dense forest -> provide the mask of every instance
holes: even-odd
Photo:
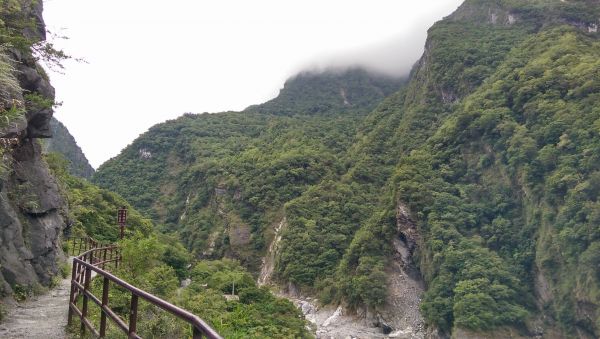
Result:
[[[358,123],[384,96],[400,86],[401,81],[370,74],[363,70],[356,69],[342,72],[331,72],[324,75],[302,74],[287,82],[281,93],[290,93],[265,104],[266,110],[275,110],[287,100],[299,113],[257,113],[258,107],[251,107],[248,112],[231,112],[218,114],[186,115],[178,119],[154,127],[114,160],[103,165],[93,181],[104,187],[109,187],[122,195],[156,221],[166,231],[178,231],[188,247],[199,254],[211,250],[211,256],[221,257],[225,252],[245,262],[246,266],[256,271],[267,240],[265,236],[273,220],[281,217],[283,205],[299,196],[309,188],[327,178],[336,178],[345,171],[342,156],[353,142]],[[129,183],[124,185],[119,176],[114,173],[130,177]],[[339,93],[345,91],[345,99]]]
[[[54,176],[60,184],[60,188],[67,201],[69,214],[64,218],[71,221],[63,245],[66,253],[71,238],[87,236],[104,243],[116,243],[120,246],[123,260],[119,268],[110,272],[134,285],[197,314],[207,321],[222,335],[227,338],[268,337],[295,338],[309,337],[304,320],[299,310],[290,301],[273,296],[267,288],[259,288],[253,278],[236,260],[195,260],[176,238],[155,231],[152,221],[144,217],[117,194],[89,183],[86,179],[69,174],[70,162],[59,153],[50,153],[45,157]],[[185,337],[190,330],[189,326],[148,303],[142,303],[139,319],[140,335],[144,337]],[[115,285],[111,290],[111,308],[126,320],[130,310],[130,294]],[[118,240],[118,228],[114,223],[115,211],[123,206],[128,209],[128,220],[124,239]],[[102,280],[94,279],[92,288],[96,295],[102,293]],[[94,323],[99,324],[100,309],[93,306],[91,316]],[[109,327],[108,337],[119,337],[121,331],[116,327]],[[240,300],[228,301],[223,296],[234,292]],[[191,283],[182,288],[179,282],[190,278]]]
[[[420,308],[428,326],[448,335],[459,330],[491,333],[509,328],[524,336],[536,336],[540,330],[557,336],[590,337],[600,336],[600,244],[598,195],[600,182],[600,43],[598,39],[599,1],[566,1],[467,0],[457,11],[429,29],[425,51],[407,79],[393,79],[359,69],[303,73],[289,80],[275,100],[238,112],[191,114],[154,126],[114,158],[101,166],[92,181],[119,193],[150,218],[159,230],[181,240],[196,259],[236,258],[256,277],[273,239],[280,235],[272,279],[279,286],[294,286],[326,303],[343,303],[351,309],[366,305],[377,310],[386,298],[386,267],[393,258],[393,238],[407,242],[426,288]],[[408,216],[415,228],[406,228],[398,216]],[[235,271],[226,260],[216,262]],[[210,265],[199,270],[211,271]]]

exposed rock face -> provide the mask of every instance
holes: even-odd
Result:
[[[288,298],[299,308],[310,323],[317,338],[409,338],[414,339],[423,338],[436,339],[445,337],[433,329],[425,329],[424,321],[420,313],[419,307],[424,289],[424,283],[420,273],[413,261],[413,254],[421,241],[419,232],[409,210],[403,202],[397,202],[396,217],[397,233],[392,242],[395,252],[386,268],[387,284],[387,296],[383,305],[375,310],[364,308],[349,312],[343,305],[328,305],[321,307],[317,299],[301,295],[291,283],[278,295]],[[272,255],[277,252],[277,246],[281,229],[285,226],[285,217],[275,229],[275,235],[267,256],[263,261],[263,268],[259,281],[265,281],[263,274],[267,275],[269,261],[273,260]]]
[[[5,296],[11,293],[16,285],[29,286],[39,283],[48,284],[57,271],[57,260],[61,252],[58,243],[61,229],[64,223],[61,215],[64,205],[57,183],[51,175],[41,155],[41,146],[35,138],[51,137],[49,122],[52,116],[52,108],[28,109],[23,122],[19,122],[0,132],[4,156],[1,163],[6,167],[5,173],[0,179],[0,296]],[[32,56],[16,50],[11,50],[11,59],[16,61],[15,65],[20,86],[27,93],[34,93],[48,99],[54,99],[54,90],[40,67]],[[32,7],[30,1],[21,1],[26,15],[36,21],[36,29],[28,29],[24,34],[30,37],[45,38],[45,30],[42,18],[42,1],[36,1]]]
[[[467,21],[483,23],[494,25],[508,26],[518,22],[518,18],[516,14],[512,13],[503,6],[490,1],[491,2],[474,2],[465,2],[453,13],[448,18],[449,20],[462,21]]]
[[[280,242],[282,237],[281,234],[282,229],[288,224],[285,217],[277,225],[274,229],[274,236],[266,255],[262,260],[261,269],[257,282],[259,286],[267,285],[271,282],[271,278],[274,270],[275,264],[275,259],[278,252]]]
[[[415,221],[411,217],[408,208],[402,202],[398,202],[396,210],[396,220],[397,230],[401,240],[405,242],[407,246],[411,256],[416,247],[420,240],[420,237],[416,225]],[[404,259],[405,261],[408,259]]]

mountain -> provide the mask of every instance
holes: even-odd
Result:
[[[417,337],[494,338],[572,337],[591,338],[600,336],[600,235],[598,227],[600,86],[599,40],[600,0],[567,1],[467,0],[452,14],[430,28],[423,55],[406,81],[393,86],[364,71],[312,73],[290,79],[276,99],[245,111],[184,116],[151,128],[120,154],[100,167],[93,180],[127,197],[135,206],[151,214],[164,231],[176,234],[199,257],[231,257],[239,259],[263,283],[274,283],[290,296],[317,296],[321,303],[339,305],[384,329],[401,330]]]
[[[54,117],[50,121],[50,127],[53,138],[45,139],[44,146],[44,152],[49,153],[54,152],[62,154],[68,161],[69,165],[68,166],[69,171],[72,175],[88,179],[92,177],[94,170],[88,161],[81,149],[77,144],[75,140],[66,127]]]
[[[265,103],[248,107],[245,111],[250,112],[270,113],[276,115],[293,115],[297,114],[322,115],[330,114],[337,115],[350,111],[359,111],[363,112],[372,110],[383,98],[396,91],[399,86],[399,79],[379,74],[374,74],[360,68],[352,68],[348,69],[330,69],[326,71],[305,71],[287,80],[277,97]]]
[[[265,250],[272,216],[282,213],[283,205],[325,178],[338,176],[346,165],[341,162],[341,157],[352,143],[359,122],[384,96],[400,86],[403,81],[354,69],[343,72],[325,72],[322,79],[316,74],[302,74],[289,81],[276,99],[261,105],[250,107],[247,111],[197,115],[187,114],[178,119],[154,126],[129,146],[118,156],[102,165],[93,181],[118,192],[168,230],[187,234],[183,238],[190,248],[219,257],[226,252],[244,262],[255,271],[259,270],[261,254]],[[320,94],[320,100],[311,100],[320,92],[315,90],[320,83],[334,85],[334,90]],[[310,93],[308,99],[288,93]],[[359,93],[365,93],[365,98],[358,98]]]

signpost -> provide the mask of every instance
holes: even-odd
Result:
[[[124,206],[122,206],[118,211],[117,219],[120,229],[120,239],[123,239],[124,235],[124,230],[126,222],[127,216],[127,208]]]

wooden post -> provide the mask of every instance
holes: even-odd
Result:
[[[193,335],[192,339],[201,339],[203,338],[203,334],[202,333],[199,329],[192,325],[193,331]]]
[[[86,267],[82,265],[79,265],[79,275],[78,273],[79,278],[79,282],[82,286],[84,284],[85,280],[85,273]],[[85,257],[84,260],[85,262]]]
[[[84,319],[86,319],[88,311],[88,297],[86,292],[88,292],[91,278],[91,270],[88,266],[87,268],[86,266],[85,271],[84,285],[83,298],[82,311],[81,328],[81,332],[82,338],[85,334],[86,330],[86,326],[84,322]]]
[[[137,316],[138,300],[138,296],[133,293],[132,294],[129,319],[129,331],[128,336],[129,338],[133,338],[136,332],[137,322]]]
[[[102,303],[102,307],[106,306],[108,305],[109,289],[109,279],[106,277],[103,278]],[[102,308],[101,312],[100,329],[100,337],[105,337],[106,333],[106,313]]]
[[[74,261],[73,263],[71,279],[71,285],[69,302],[68,317],[68,326],[72,325],[72,321],[73,311],[71,307],[71,303],[75,303],[75,286],[74,282],[76,275],[77,267],[77,263]]]
[[[105,264],[107,257],[107,251],[106,247],[103,251],[102,267],[103,271],[105,268]]]

